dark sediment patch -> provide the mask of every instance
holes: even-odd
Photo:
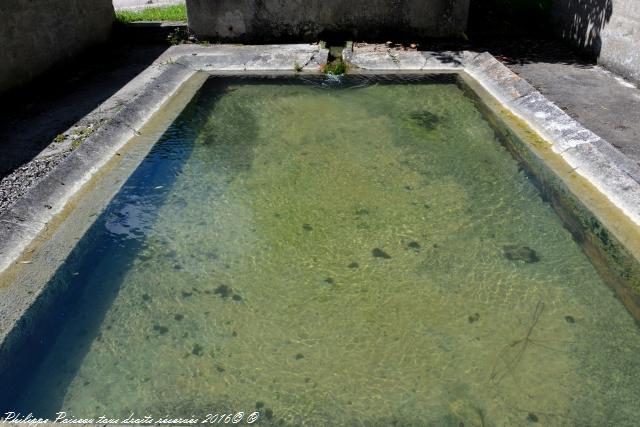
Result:
[[[379,248],[374,248],[372,251],[372,255],[377,258],[387,259],[391,259],[392,258],[388,253],[383,250]]]
[[[429,131],[434,130],[439,123],[441,119],[436,115],[427,111],[417,111],[410,114],[410,117],[413,122],[420,127]]]
[[[505,258],[512,261],[522,261],[526,263],[535,263],[541,260],[540,259],[536,251],[526,246],[507,245],[503,247],[503,253]]]
[[[195,344],[192,349],[191,354],[201,357],[202,356],[204,351],[203,347],[199,344]]]
[[[173,202],[173,206],[177,208],[183,209],[187,207],[188,205],[187,201],[184,198],[180,197]]]
[[[161,335],[163,335],[167,333],[169,329],[168,328],[168,327],[156,324],[156,325],[153,326],[153,330],[157,332]]]
[[[407,247],[412,250],[417,251],[418,251],[421,249],[421,245],[417,242],[415,241],[411,241],[413,242],[408,243]]]
[[[223,284],[219,286],[215,289],[214,294],[218,295],[222,298],[226,298],[230,297],[233,293],[233,290],[228,286]]]

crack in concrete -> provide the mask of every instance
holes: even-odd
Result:
[[[301,67],[303,69],[309,65],[315,58],[316,54],[320,53],[319,52],[319,50],[312,52],[312,54],[308,61]]]
[[[420,70],[424,70],[424,69],[426,66],[429,60],[429,57],[425,54],[423,54],[424,59],[424,63],[423,64],[420,68]]]

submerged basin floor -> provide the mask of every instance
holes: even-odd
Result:
[[[25,382],[16,407],[46,416],[60,409],[78,417],[145,415],[202,416],[213,411],[261,411],[263,422],[317,425],[506,425],[524,425],[537,421],[552,425],[634,425],[640,417],[640,336],[638,328],[523,171],[452,75],[401,80],[350,77],[341,84],[321,84],[318,80],[211,78],[137,169],[52,280],[65,280],[83,291],[60,313],[56,339],[41,364]]]

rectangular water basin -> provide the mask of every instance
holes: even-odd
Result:
[[[544,157],[540,157],[455,73],[430,75],[322,77],[211,77],[139,164],[116,166],[82,195],[40,252],[50,253],[49,262],[28,264],[12,276],[17,283],[46,278],[48,307],[23,322],[37,332],[26,340],[5,375],[1,409],[54,418],[58,410],[78,418],[143,416],[204,417],[209,413],[260,412],[260,425],[524,425],[539,421],[549,425],[634,425],[640,415],[636,397],[640,391],[640,336],[635,320],[611,287],[622,289],[635,273],[634,259],[611,235],[605,248],[592,216],[563,189],[562,180],[546,169]],[[93,224],[77,242],[68,236],[78,217]],[[104,210],[95,200],[120,188]],[[134,170],[123,184],[122,175],[120,168]],[[60,266],[53,255],[65,253]]]

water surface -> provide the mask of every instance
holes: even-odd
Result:
[[[61,311],[54,329],[60,333],[18,396],[18,408],[45,416],[61,410],[78,417],[145,415],[202,416],[213,411],[261,411],[264,424],[307,425],[355,425],[514,426],[521,425],[632,426],[640,419],[640,335],[635,324],[515,160],[499,142],[491,127],[450,75],[418,79],[353,78],[343,81],[211,78],[118,194],[52,280],[69,282],[76,291],[73,301]]]

